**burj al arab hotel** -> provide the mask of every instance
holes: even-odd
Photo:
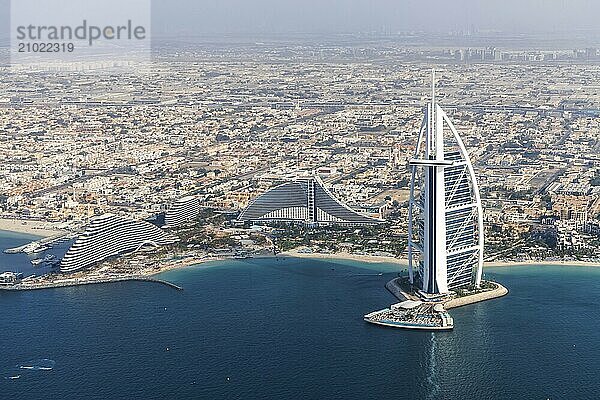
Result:
[[[409,163],[412,173],[412,177],[410,186],[408,239],[409,279],[423,294],[431,295],[444,294],[456,289],[471,286],[480,286],[482,275],[484,240],[482,205],[473,167],[462,140],[447,115],[435,101],[435,72],[432,84],[432,98],[425,111],[414,156]]]

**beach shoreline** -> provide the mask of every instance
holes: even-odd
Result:
[[[184,259],[173,262],[163,264],[157,268],[146,272],[142,272],[142,276],[152,277],[166,272],[183,269],[191,267],[198,266],[211,262],[224,261],[228,259],[224,257],[211,257],[199,258],[195,257],[190,259]]]
[[[345,252],[333,253],[306,253],[295,250],[290,250],[284,252],[278,253],[277,256],[282,257],[290,257],[312,259],[329,259],[348,260],[369,263],[384,263],[397,264],[406,267],[408,266],[408,260],[387,256],[363,255],[349,253]]]
[[[57,283],[68,286],[84,284],[97,283],[134,279],[152,278],[164,273],[202,265],[211,262],[236,261],[235,257],[226,256],[192,255],[178,259],[163,261],[159,261],[151,268],[147,268],[126,272],[118,272],[107,266],[91,271],[82,271],[68,278],[60,277],[41,276],[17,285],[22,289],[37,289],[47,287],[56,287]],[[335,253],[320,253],[308,252],[294,249],[289,251],[273,254],[258,254],[250,257],[254,259],[285,257],[310,260],[328,260],[351,261],[373,264],[389,264],[396,265],[402,269],[407,269],[408,263],[406,259],[385,256],[354,254],[345,252]],[[576,261],[555,261],[548,261],[496,262],[485,262],[484,268],[506,267],[534,265],[539,266],[565,266],[600,267],[599,263]],[[54,235],[58,231],[52,231]]]
[[[338,253],[307,253],[296,250],[291,250],[277,254],[280,256],[284,256],[300,258],[319,259],[330,259],[349,260],[370,263],[385,263],[396,264],[401,266],[408,267],[408,260],[406,259],[387,256],[363,255],[342,252]],[[484,262],[484,268],[507,267],[535,265],[542,266],[573,266],[600,267],[600,262],[568,260],[547,260],[541,261],[527,260],[525,261],[496,261]]]
[[[37,236],[42,238],[54,236],[65,232],[67,231],[57,228],[61,224],[52,222],[35,220],[22,219],[0,218],[0,231],[6,231],[8,232],[25,234]]]
[[[580,267],[600,267],[600,262],[585,261],[571,260],[554,260],[546,261],[548,260],[540,261],[528,260],[526,261],[512,261],[490,262],[484,262],[484,268],[508,267],[521,266],[557,266]]]

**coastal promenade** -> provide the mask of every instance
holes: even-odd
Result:
[[[452,299],[443,304],[446,309],[455,308],[471,304],[504,296],[508,294],[508,289],[500,284],[496,282],[490,282],[496,286],[496,288],[491,290]]]
[[[0,290],[15,291],[32,290],[36,290],[74,286],[96,284],[130,281],[152,282],[162,284],[177,290],[183,290],[183,288],[175,284],[165,280],[153,278],[145,276],[121,276],[117,277],[85,278],[67,279],[63,279],[51,281],[25,281],[12,285],[0,286]]]
[[[502,285],[496,282],[486,281],[496,286],[495,288],[472,294],[459,297],[455,297],[445,301],[443,304],[445,309],[455,308],[471,304],[504,296],[508,293],[508,289]],[[385,287],[401,302],[407,300],[419,300],[418,297],[407,292],[403,289],[400,280],[402,278],[395,278],[386,283]]]

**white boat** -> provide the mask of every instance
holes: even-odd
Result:
[[[40,258],[34,259],[30,261],[32,265],[37,266],[43,263],[48,264],[54,264],[58,262],[58,261],[55,255],[49,254],[42,258],[44,259]]]
[[[45,251],[49,249],[49,247],[47,246],[42,245],[37,242],[33,242],[23,247],[22,251],[27,254],[32,254],[41,252]]]
[[[23,247],[22,251],[27,254],[32,254],[40,251],[41,247],[40,245],[34,242],[24,247]]]

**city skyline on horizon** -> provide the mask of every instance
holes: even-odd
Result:
[[[592,0],[553,0],[549,1],[533,0],[494,2],[485,3],[469,0],[442,1],[434,0],[423,2],[412,0],[403,1],[381,0],[374,3],[365,0],[327,1],[308,0],[303,2],[295,1],[257,0],[252,1],[230,0],[220,2],[205,0],[199,2],[188,0],[169,1],[161,0],[149,0],[152,8],[152,33],[155,38],[193,38],[223,35],[241,36],[245,35],[277,39],[282,35],[309,34],[322,35],[415,32],[462,35],[470,35],[479,32],[489,32],[501,35],[550,33],[575,35],[584,40],[596,41],[600,30],[595,18],[600,12],[600,4]],[[0,10],[7,10],[0,14],[0,39],[7,38],[10,24],[10,0],[0,0]]]

